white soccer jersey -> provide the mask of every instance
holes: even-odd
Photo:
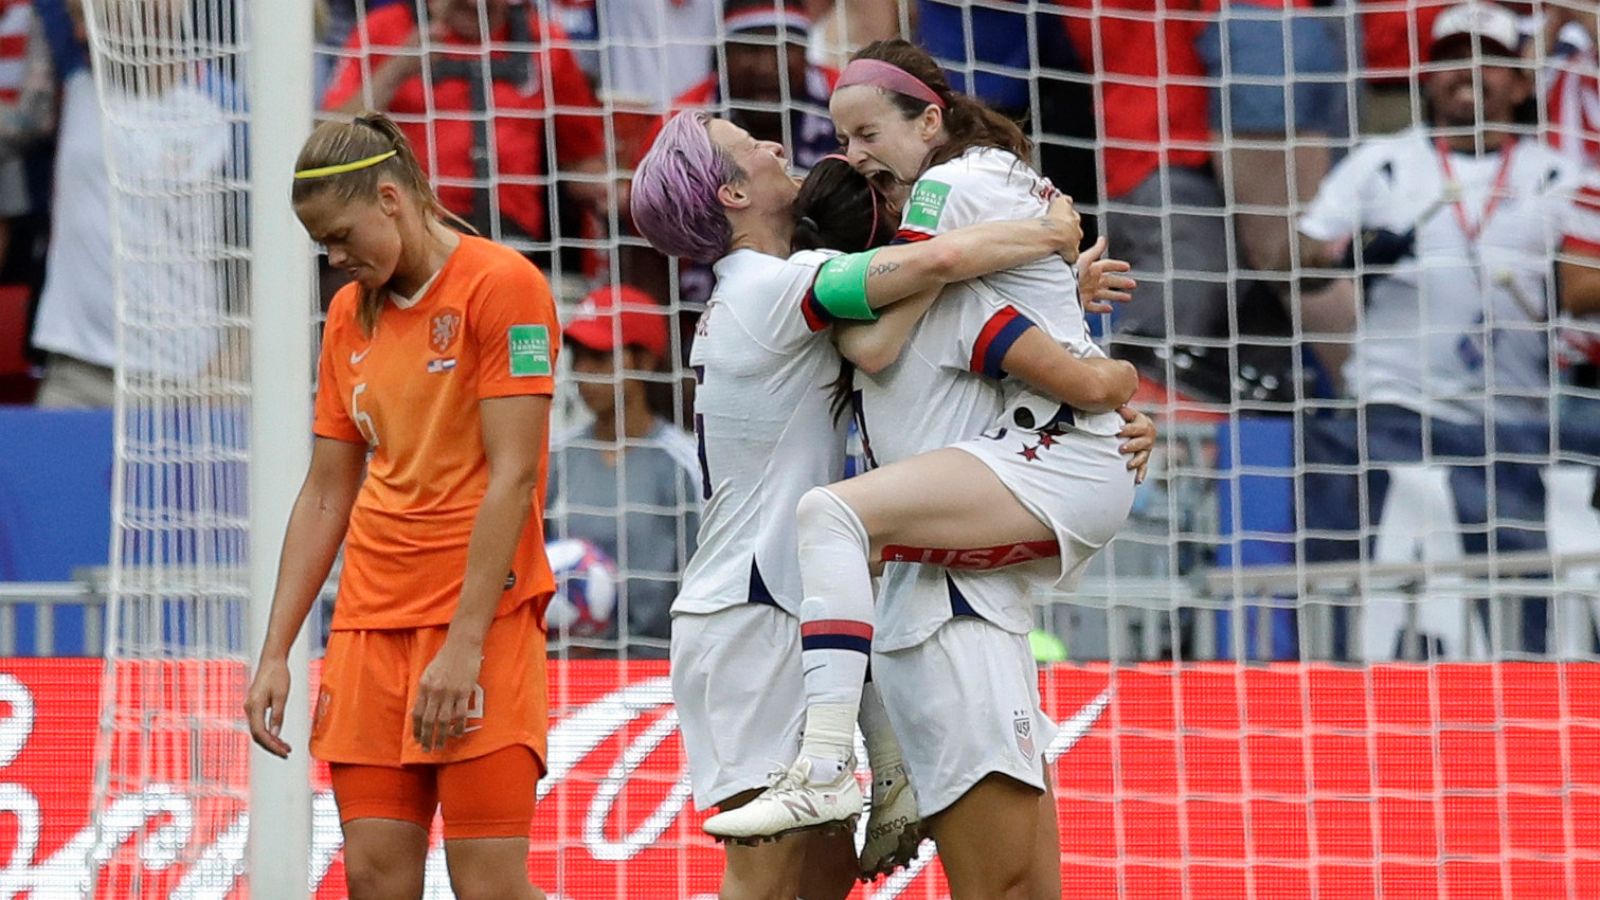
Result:
[[[840,375],[841,360],[817,314],[811,291],[819,266],[833,253],[809,250],[784,259],[740,249],[714,264],[717,284],[699,324],[690,359],[698,380],[694,406],[705,502],[696,553],[688,565],[672,613],[709,613],[747,602],[771,603],[797,616],[801,597],[794,509],[805,490],[841,479],[845,455],[845,420],[830,411],[830,386]]]
[[[1394,274],[1370,281],[1345,379],[1352,395],[1367,402],[1396,404],[1426,415],[1466,423],[1486,417],[1485,397],[1493,397],[1493,416],[1506,421],[1543,420],[1549,391],[1550,260],[1572,224],[1576,168],[1571,161],[1537,141],[1522,138],[1481,156],[1441,151],[1421,128],[1365,142],[1332,169],[1298,227],[1313,240],[1341,241],[1371,229],[1416,230],[1415,255],[1396,263]]]
[[[973,438],[993,424],[1004,408],[1000,382],[984,374],[984,362],[999,330],[985,327],[999,315],[1004,323],[1012,320],[1006,300],[976,281],[947,287],[913,330],[898,360],[877,375],[856,372],[853,399],[864,453],[870,466],[885,465]],[[882,653],[917,645],[959,612],[970,611],[1008,630],[1026,632],[1032,623],[1029,578],[1015,570],[977,572],[906,563],[886,563],[879,585],[879,617],[873,646]]]
[[[1010,152],[988,147],[972,149],[955,159],[930,168],[913,186],[896,240],[917,241],[979,223],[1044,216],[1052,199],[1060,194],[1050,182]],[[984,323],[984,358],[972,360],[974,367],[996,378],[1003,376],[1001,361],[1012,343],[1031,321],[1079,358],[1106,356],[1091,339],[1077,293],[1075,271],[1058,257],[1048,257],[976,280],[999,296],[1010,309]],[[1114,412],[1094,415],[1075,412],[1066,424],[1092,434],[1115,435],[1124,425]],[[1004,386],[1009,403],[1021,394],[1039,395],[1013,379]]]

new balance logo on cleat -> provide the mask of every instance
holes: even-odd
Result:
[[[844,766],[835,781],[821,784],[810,783],[811,761],[803,758],[794,764],[766,790],[742,807],[722,812],[706,820],[703,827],[708,834],[719,839],[740,842],[776,838],[788,833],[818,828],[852,830],[863,808],[862,792],[854,777],[853,764]]]
[[[785,798],[780,801],[785,808],[791,813],[797,823],[818,818],[817,808],[809,797],[799,797],[797,798]]]
[[[865,841],[859,860],[860,877],[869,881],[879,876],[889,874],[915,860],[921,841],[921,823],[917,813],[915,797],[903,765],[891,765],[882,772],[874,772],[870,809]]]

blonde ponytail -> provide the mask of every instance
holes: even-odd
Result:
[[[304,144],[296,162],[292,201],[297,204],[331,191],[339,201],[375,201],[380,181],[391,180],[409,192],[426,214],[466,232],[478,234],[475,228],[443,206],[430,184],[407,137],[389,116],[369,111],[348,122],[328,121],[318,126]],[[384,303],[381,289],[363,289],[356,318],[366,334],[371,336]]]

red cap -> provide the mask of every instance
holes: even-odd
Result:
[[[592,291],[582,300],[573,317],[563,328],[564,337],[590,350],[605,352],[614,350],[619,336],[622,344],[641,348],[664,360],[669,358],[668,348],[669,340],[667,312],[649,293],[629,285],[606,285]]]

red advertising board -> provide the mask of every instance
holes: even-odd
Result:
[[[1046,707],[1064,726],[1054,747],[1066,890],[1072,898],[1600,897],[1600,664],[1508,664],[1348,667],[1305,665],[1059,666],[1042,673]],[[118,670],[118,739],[97,739],[103,666],[96,660],[5,660],[0,675],[0,898],[77,898],[94,886],[103,897],[242,898],[244,736],[234,711],[239,708],[237,671],[224,664],[126,664]],[[690,806],[663,663],[577,661],[553,664],[550,775],[541,786],[531,865],[537,883],[563,900],[714,897],[720,857]],[[324,772],[317,773],[312,857],[319,897],[343,897],[338,828]],[[879,900],[946,896],[936,861],[856,893]],[[114,795],[99,836],[88,825],[97,760],[106,766]],[[438,849],[430,860],[430,890],[448,896]]]

